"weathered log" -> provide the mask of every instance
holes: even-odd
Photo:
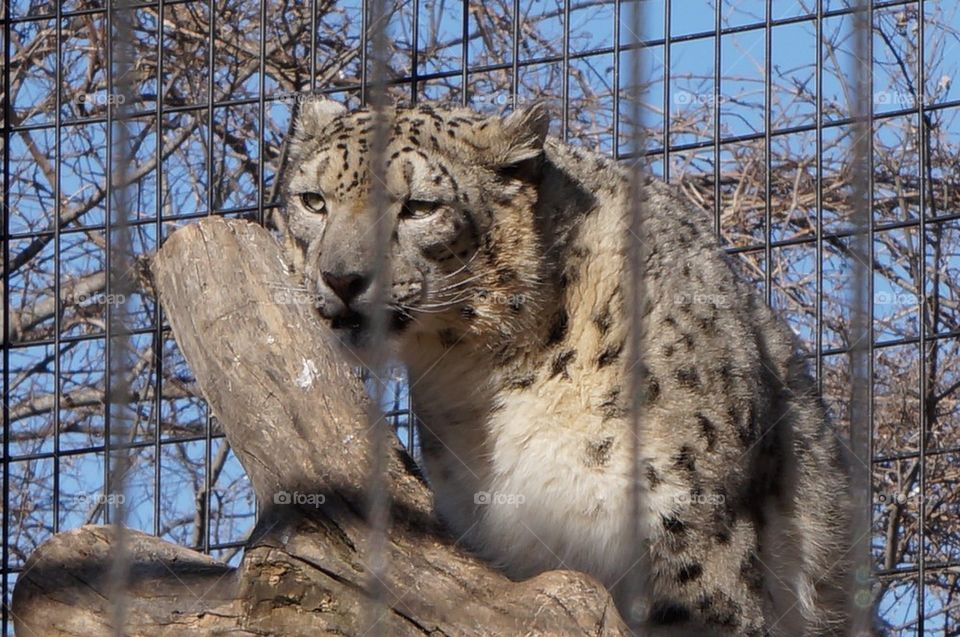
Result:
[[[132,560],[125,632],[129,635],[278,635],[291,636],[387,634],[400,635],[628,635],[607,592],[590,577],[569,571],[548,572],[525,582],[513,582],[460,549],[433,518],[429,491],[397,444],[392,448],[388,482],[393,505],[387,547],[386,607],[371,627],[368,531],[364,518],[365,486],[369,476],[367,399],[360,382],[334,345],[334,336],[318,322],[283,261],[280,248],[266,230],[252,224],[211,218],[176,231],[160,251],[153,266],[155,284],[181,349],[252,484],[262,510],[237,570],[192,551],[131,531],[126,543]],[[110,633],[109,564],[112,528],[86,527],[55,536],[31,555],[15,589],[12,608],[18,636],[90,636]]]

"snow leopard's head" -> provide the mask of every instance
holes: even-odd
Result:
[[[371,164],[376,122],[369,109],[349,113],[332,101],[314,100],[303,103],[290,142],[290,163],[286,178],[282,225],[295,250],[299,266],[320,315],[354,348],[365,344],[376,297],[374,282],[378,264],[384,264],[389,330],[393,340],[429,336],[450,340],[472,334],[495,341],[523,328],[541,268],[539,239],[534,229],[534,212],[548,119],[544,107],[536,105],[503,118],[482,116],[466,109],[445,110],[422,107],[386,111],[385,120],[386,147],[381,170]],[[378,255],[378,245],[385,246],[386,255]],[[385,234],[378,242],[377,228]]]

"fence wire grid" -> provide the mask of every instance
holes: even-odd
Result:
[[[692,204],[709,211],[719,240],[746,279],[784,316],[810,352],[810,364],[841,436],[863,443],[870,473],[862,512],[869,526],[869,575],[877,583],[871,603],[880,635],[960,635],[960,179],[960,95],[952,84],[960,68],[960,3],[910,0],[873,1],[868,8],[868,31],[858,52],[855,34],[858,4],[852,0],[492,0],[408,0],[387,3],[385,90],[395,103],[449,103],[500,114],[533,99],[545,99],[553,109],[553,135],[626,161],[638,160],[632,139],[655,176],[676,183]],[[87,523],[110,523],[121,514],[129,526],[203,551],[236,565],[257,507],[239,464],[212,418],[146,281],[147,258],[173,230],[210,214],[268,223],[276,203],[286,135],[296,103],[320,92],[353,108],[369,100],[371,64],[368,0],[177,0],[107,4],[107,0],[11,0],[2,6],[3,166],[2,497],[2,632],[11,635],[10,594],[29,554],[51,535]],[[405,445],[416,448],[413,417],[401,369],[380,401]],[[627,71],[635,40],[641,42],[647,78],[638,88]],[[866,313],[858,318],[850,283],[859,280]],[[130,151],[117,182],[117,136]],[[627,14],[635,8],[643,13],[642,33],[633,33]],[[120,387],[112,382],[118,363],[129,371]],[[638,114],[623,96],[643,94]]]

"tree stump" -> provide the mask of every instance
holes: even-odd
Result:
[[[364,513],[370,462],[368,399],[359,380],[334,347],[334,338],[307,304],[294,302],[299,285],[284,262],[281,249],[267,231],[251,223],[210,218],[176,231],[159,251],[153,266],[154,282],[181,349],[252,484],[262,510],[238,568],[231,568],[199,553],[129,530],[124,543],[131,559],[124,633],[131,636],[192,635],[449,635],[626,636],[628,632],[605,589],[586,575],[556,570],[523,582],[512,582],[457,546],[434,519],[429,491],[397,443],[391,448],[388,474],[391,514],[386,547],[387,575],[377,599],[369,592],[369,529]],[[56,535],[33,553],[16,585],[12,607],[16,632],[21,637],[93,636],[111,634],[110,561],[114,527],[89,526]]]

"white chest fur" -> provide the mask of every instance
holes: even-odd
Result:
[[[671,489],[658,490],[656,503],[644,500],[652,509],[641,515],[640,528],[633,522],[634,508],[630,505],[633,449],[630,443],[632,435],[626,420],[605,420],[586,406],[595,399],[588,384],[548,382],[502,399],[500,407],[484,426],[489,444],[482,471],[472,471],[448,454],[443,479],[433,471],[438,511],[476,551],[515,578],[527,577],[551,568],[569,568],[588,572],[610,587],[616,584],[636,558],[637,533],[651,533],[661,512],[670,508],[670,503],[662,501]]]

